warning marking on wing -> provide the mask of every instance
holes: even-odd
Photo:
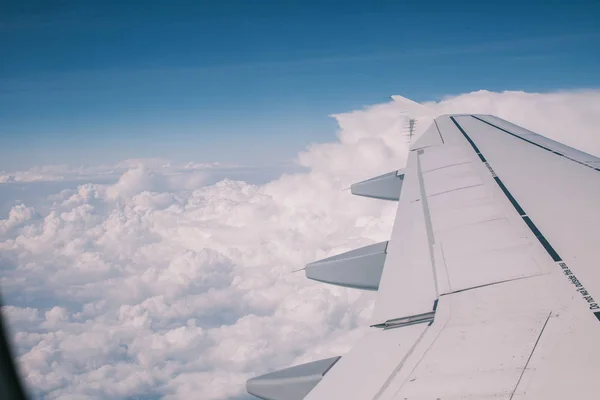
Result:
[[[590,310],[595,310],[600,308],[596,301],[589,293],[583,285],[578,279],[575,275],[568,267],[563,261],[558,263],[562,269],[564,274],[571,282],[571,283],[575,285],[576,289],[581,295],[588,303]]]
[[[492,175],[493,177],[497,177],[496,173],[495,172],[492,167],[491,167],[487,161],[485,162],[484,163]]]

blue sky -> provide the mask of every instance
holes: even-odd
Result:
[[[309,142],[330,140],[335,132],[335,124],[327,115],[387,100],[394,93],[422,101],[479,89],[543,91],[600,87],[600,1],[510,3],[402,2],[221,1],[217,2],[61,1],[3,1],[0,26],[0,171],[46,164],[83,164],[112,162],[127,158],[158,157],[185,160],[255,163],[273,163],[287,160]]]

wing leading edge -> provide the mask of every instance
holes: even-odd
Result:
[[[533,399],[564,399],[575,393],[581,398],[595,397],[595,377],[600,371],[600,346],[595,339],[600,332],[600,276],[594,244],[600,243],[600,159],[548,139],[496,117],[487,115],[447,115],[436,118],[430,128],[411,146],[408,162],[401,175],[393,172],[358,184],[357,194],[398,201],[398,209],[391,237],[385,246],[382,269],[373,268],[380,276],[368,278],[369,257],[363,257],[363,275],[354,273],[353,284],[360,275],[379,293],[372,318],[372,330],[324,372],[303,398],[310,400],[337,398],[362,399],[453,399],[464,398]],[[335,269],[325,271],[330,283],[347,282],[344,266],[357,270],[357,258],[350,257],[347,265],[342,256],[335,256]],[[286,399],[286,382],[278,382],[281,398],[254,392],[259,398]],[[368,189],[378,192],[369,196]]]

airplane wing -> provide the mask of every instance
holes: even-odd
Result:
[[[247,391],[263,399],[310,400],[338,399],[444,399],[538,399],[599,398],[597,380],[600,370],[600,159],[539,135],[492,115],[446,115],[437,117],[431,127],[411,146],[407,168],[352,185],[353,194],[398,201],[397,214],[390,240],[309,264],[306,268],[307,277],[319,281],[378,292],[370,331],[346,355],[296,366],[248,380]]]

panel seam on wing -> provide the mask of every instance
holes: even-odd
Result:
[[[542,328],[538,337],[528,358],[524,366],[522,371],[509,400],[512,400],[527,368],[538,344],[552,314],[552,312],[550,312]]]
[[[424,171],[423,174],[426,174],[431,172],[440,170],[451,167],[466,164],[473,163],[473,160],[469,160],[467,161],[463,161],[446,165],[439,167],[434,168],[429,170]]]
[[[491,286],[498,285],[503,283],[507,283],[519,280],[538,277],[553,274],[550,272],[546,272],[548,273],[543,273],[514,278],[503,280],[485,284],[475,286],[440,294],[440,297],[448,296],[454,294],[486,287]]]

